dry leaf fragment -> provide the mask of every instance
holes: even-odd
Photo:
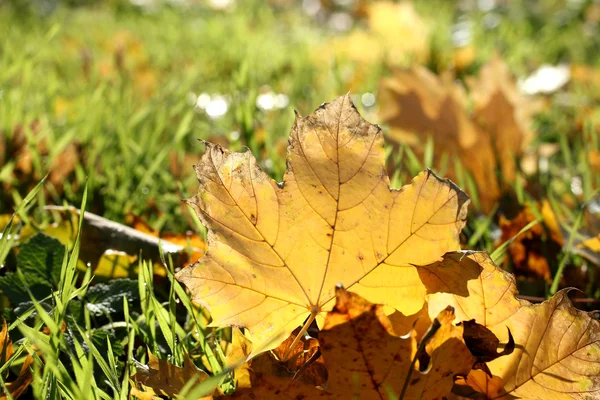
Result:
[[[209,307],[215,325],[246,326],[255,344],[271,343],[273,349],[309,316],[308,326],[316,318],[321,327],[324,315],[335,303],[335,285],[340,284],[374,302],[387,304],[408,315],[422,308],[427,289],[420,276],[429,272],[417,266],[431,263],[447,252],[459,249],[459,234],[465,223],[468,197],[450,181],[440,179],[428,170],[415,177],[412,183],[399,190],[391,190],[384,164],[383,138],[380,128],[363,120],[347,95],[321,106],[309,117],[297,117],[291,133],[287,161],[288,167],[283,183],[277,184],[262,171],[251,153],[235,153],[209,143],[196,169],[200,185],[198,194],[188,201],[208,228],[208,253],[198,263],[179,272],[176,277],[192,291],[193,300]]]
[[[64,180],[68,178],[74,171],[81,158],[81,149],[79,144],[75,142],[65,144],[63,148],[58,150],[49,148],[47,138],[44,130],[39,120],[34,120],[26,127],[22,125],[18,125],[14,127],[10,141],[4,139],[6,151],[0,145],[0,151],[6,152],[8,156],[8,160],[15,160],[13,172],[16,180],[20,182],[29,180],[34,181],[42,178],[40,174],[35,174],[34,167],[34,152],[43,157],[52,156],[48,165],[49,174],[47,179],[58,193],[62,193]]]
[[[139,390],[132,385],[136,392],[146,393],[149,397],[157,394],[163,395],[176,398],[187,382],[194,379],[200,383],[209,377],[205,372],[197,368],[186,353],[183,367],[178,367],[165,360],[159,359],[148,350],[148,356],[149,360],[147,365],[137,363],[136,368],[137,372],[131,378],[142,385],[143,390]],[[212,395],[201,398],[208,400],[213,399]]]
[[[181,263],[181,265],[186,265],[194,263],[200,259],[204,255],[205,243],[203,239],[197,234],[189,230],[184,233],[173,233],[165,232],[161,233],[154,229],[139,216],[132,214],[128,214],[126,217],[126,223],[136,230],[161,239],[162,242],[178,245],[182,247],[181,256],[176,261]]]
[[[501,351],[497,351],[500,346],[500,342],[493,332],[484,326],[477,323],[473,320],[460,322],[458,325],[463,327],[463,337],[464,341],[471,353],[477,359],[472,369],[479,369],[484,371],[491,378],[492,374],[486,363],[494,360],[502,356],[509,355],[514,351],[515,345],[511,332],[508,329],[508,342]]]
[[[568,298],[565,290],[558,292],[555,296],[541,304],[533,304],[515,297],[517,293],[514,277],[495,266],[486,253],[472,253],[459,252],[446,255],[441,263],[459,263],[464,270],[473,269],[481,270],[480,278],[467,283],[469,294],[465,296],[442,291],[429,295],[430,315],[448,304],[455,305],[458,319],[474,319],[491,330],[505,344],[508,340],[507,328],[511,330],[515,343],[514,353],[487,363],[493,375],[502,379],[507,395],[530,399],[571,399],[592,398],[600,388],[600,321],[593,319],[588,313],[575,309]]]

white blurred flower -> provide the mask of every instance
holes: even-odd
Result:
[[[270,110],[274,108],[275,100],[275,96],[273,92],[267,92],[269,93],[264,93],[257,96],[256,101],[256,106],[261,109],[261,110],[266,111]]]
[[[342,12],[338,12],[332,14],[329,20],[329,25],[335,30],[339,32],[343,32],[347,31],[352,27],[353,23],[353,19],[351,15],[347,13]]]
[[[274,109],[281,109],[286,107],[289,103],[289,99],[287,95],[283,94],[277,94],[271,91],[264,93],[257,96],[256,101],[256,106],[260,109],[264,111],[268,111]]]
[[[197,108],[204,109],[208,106],[211,101],[211,97],[208,93],[203,93],[198,96],[196,100],[195,105]]]
[[[559,89],[567,83],[570,79],[570,67],[565,64],[555,66],[544,64],[530,75],[527,78],[519,80],[518,85],[520,90],[524,93],[529,95],[540,94],[546,94],[551,93]]]
[[[452,28],[451,39],[455,47],[462,47],[466,46],[470,44],[472,40],[472,27],[470,21],[464,20],[455,24]]]
[[[213,96],[208,104],[205,109],[208,116],[213,119],[217,119],[223,116],[227,112],[228,108],[228,104],[225,98],[221,96]]]
[[[197,95],[193,92],[189,92],[187,95],[187,101],[189,105],[195,106],[197,102]]]
[[[313,16],[317,14],[321,9],[321,4],[319,0],[303,0],[302,5],[302,7],[305,13],[311,16]]]
[[[231,6],[234,2],[234,0],[209,0],[209,4],[213,9],[217,9],[222,10],[227,8]]]
[[[238,141],[240,137],[240,132],[238,131],[231,131],[229,135],[230,139],[235,142],[236,141]]]
[[[280,109],[287,107],[289,103],[289,99],[287,95],[283,94],[277,94],[275,97],[275,107],[276,107]]]
[[[369,107],[373,106],[376,100],[375,96],[371,93],[367,93],[369,92],[362,94],[361,100],[362,104],[366,107]]]
[[[570,187],[573,194],[577,196],[583,194],[583,186],[582,179],[579,177],[575,177],[573,178],[572,178]]]

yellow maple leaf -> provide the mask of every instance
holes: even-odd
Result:
[[[269,343],[273,349],[304,321],[307,328],[315,318],[321,327],[324,313],[332,309],[335,302],[335,288],[338,283],[372,302],[387,304],[408,315],[422,309],[428,285],[422,281],[422,275],[431,276],[431,271],[416,266],[435,262],[446,252],[459,249],[459,234],[465,223],[468,197],[450,181],[440,179],[428,170],[421,173],[408,185],[399,190],[391,190],[384,163],[383,136],[379,127],[364,121],[347,95],[321,106],[309,117],[297,117],[291,133],[287,159],[288,168],[282,183],[276,183],[263,172],[250,152],[235,153],[209,143],[196,169],[200,185],[199,193],[189,201],[209,230],[207,254],[197,263],[180,271],[177,276],[192,292],[193,299],[209,308],[215,325],[247,326],[254,343]],[[452,274],[448,269],[439,273]]]
[[[468,293],[459,295],[440,284],[435,293],[428,295],[430,316],[448,304],[455,305],[458,319],[473,319],[488,328],[505,344],[508,339],[508,328],[513,333],[516,346],[512,354],[491,361],[488,365],[494,377],[489,379],[488,386],[482,376],[473,376],[464,383],[475,388],[488,387],[487,398],[557,399],[561,400],[591,398],[600,390],[600,322],[587,313],[576,309],[567,297],[567,290],[560,291],[552,298],[540,304],[535,304],[515,298],[517,292],[514,276],[496,267],[486,253],[457,252],[446,255],[437,267],[460,265],[463,270],[479,271],[479,279],[472,279],[467,284]],[[498,379],[502,380],[501,386]]]

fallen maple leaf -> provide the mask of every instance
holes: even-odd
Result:
[[[468,374],[475,360],[462,339],[463,331],[462,327],[452,325],[454,310],[450,307],[439,314],[430,330],[430,334],[420,347],[427,355],[428,365],[423,366],[427,371],[422,373],[414,369],[413,358],[418,349],[414,333],[400,337],[395,334],[382,305],[374,305],[357,295],[339,287],[336,291],[336,304],[333,310],[327,314],[323,329],[318,335],[329,376],[325,390],[319,390],[300,381],[271,376],[263,373],[256,374],[251,371],[252,387],[239,390],[231,398],[271,399],[284,394],[289,398],[365,399],[382,398],[397,398],[402,391],[402,399],[437,399],[450,393],[455,376]]]
[[[176,398],[188,381],[195,379],[200,383],[209,377],[206,373],[196,367],[191,359],[186,355],[183,367],[179,367],[172,364],[165,360],[159,359],[148,351],[148,356],[149,360],[147,365],[136,363],[136,374],[132,376],[133,381],[142,384],[142,390],[138,389],[135,385],[131,386],[132,390],[131,394],[139,397],[152,398],[158,394]],[[213,399],[212,395],[200,398],[208,400]]]
[[[504,183],[513,183],[516,177],[515,159],[519,159],[531,141],[533,136],[530,126],[532,115],[540,109],[540,104],[520,94],[507,66],[497,56],[482,68],[478,77],[467,81],[474,101],[474,115],[467,110],[467,96],[463,87],[455,83],[450,73],[445,73],[438,77],[424,67],[417,66],[407,70],[397,70],[393,77],[383,79],[380,86],[380,119],[391,126],[390,137],[395,142],[411,145],[417,152],[424,152],[425,137],[432,136],[434,140],[434,152],[439,163],[443,154],[457,156],[472,176],[478,189],[480,205],[483,211],[489,211],[500,197],[504,189]],[[456,165],[449,164],[449,177],[457,176]],[[498,179],[496,169],[501,170],[503,182]]]
[[[495,266],[487,254],[476,252],[458,252],[447,254],[438,266],[459,264],[465,270],[477,270],[481,272],[479,279],[470,280],[467,284],[469,295],[454,295],[441,284],[437,292],[429,296],[430,315],[435,315],[436,311],[449,304],[456,306],[457,318],[464,320],[473,319],[488,328],[504,343],[508,340],[508,327],[514,336],[516,347],[513,353],[490,362],[488,366],[493,375],[494,384],[488,386],[489,392],[485,393],[490,399],[516,397],[527,399],[571,399],[592,398],[600,387],[600,322],[585,312],[575,309],[568,298],[566,290],[558,292],[555,296],[541,304],[534,304],[516,298],[517,290],[513,276]],[[481,388],[482,379],[472,377],[465,382]],[[499,389],[496,377],[502,380],[503,391]]]
[[[311,117],[297,117],[291,133],[287,161],[288,167],[283,183],[275,183],[260,168],[251,153],[235,153],[209,143],[196,169],[201,189],[189,202],[208,229],[208,250],[206,256],[197,263],[180,271],[177,276],[192,292],[193,299],[209,308],[215,325],[246,326],[255,344],[271,343],[270,348],[275,348],[298,326],[304,323],[304,331],[315,319],[321,327],[324,315],[335,304],[335,286],[340,284],[372,302],[387,304],[408,315],[422,309],[430,280],[438,274],[450,277],[460,272],[451,270],[433,271],[416,266],[435,262],[446,252],[459,249],[459,234],[465,223],[468,197],[450,181],[440,179],[428,170],[415,177],[412,183],[399,190],[391,190],[384,164],[383,137],[380,128],[363,120],[347,95],[321,106]],[[455,279],[455,292],[463,292],[464,281]]]

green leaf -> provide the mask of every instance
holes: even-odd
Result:
[[[113,313],[123,313],[123,297],[125,297],[130,304],[139,302],[139,294],[136,280],[126,279],[116,279],[106,283],[96,284],[88,289],[86,296],[87,303],[86,304],[87,309],[94,315],[101,315]]]
[[[20,278],[14,272],[10,272],[0,278],[0,289],[4,295],[8,298],[11,304],[15,309],[15,313],[19,314],[18,309],[25,311],[32,305],[30,297]],[[42,299],[50,295],[52,291],[52,286],[42,277],[34,275],[30,276],[27,276],[27,280],[29,289],[36,299]]]
[[[65,254],[65,249],[59,241],[39,232],[21,247],[17,257],[17,267],[24,277],[27,287],[25,287],[23,281],[14,272],[9,272],[4,276],[0,277],[0,290],[8,299],[18,315],[20,310],[24,311],[31,306],[31,300],[27,288],[37,301],[48,297],[57,286],[60,278],[61,268]]]
[[[53,287],[57,287],[60,280],[61,269],[65,253],[65,247],[56,239],[42,233],[38,233],[22,246],[17,257],[17,263],[18,267],[27,278],[32,277],[39,277],[48,281]]]

